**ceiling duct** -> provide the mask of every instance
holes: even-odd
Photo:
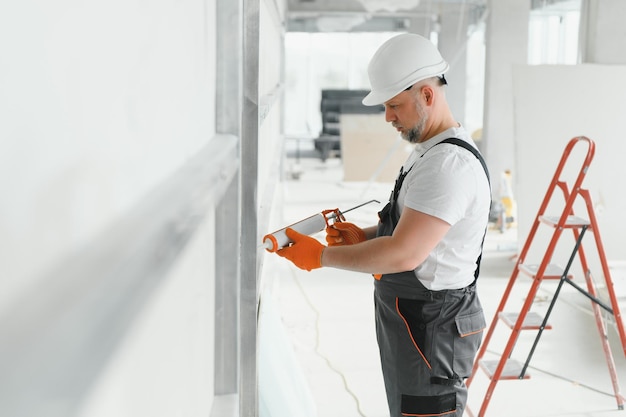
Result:
[[[337,32],[344,31],[349,32],[353,28],[358,26],[362,24],[368,20],[368,18],[362,15],[343,15],[345,16],[326,17],[322,16],[317,19],[317,26],[320,32]]]
[[[381,11],[396,12],[400,10],[410,10],[416,8],[419,4],[421,0],[356,0],[361,3],[366,10],[371,13]]]

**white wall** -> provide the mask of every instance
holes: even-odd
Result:
[[[514,65],[527,64],[528,22],[530,7],[530,2],[511,0],[489,0],[485,38],[486,47],[485,64],[484,120],[482,140],[479,145],[487,163],[492,177],[497,179],[504,170],[511,169],[516,158],[513,152],[514,140],[513,136],[514,122],[514,109],[512,99],[512,73]],[[494,183],[493,191],[496,196],[498,192],[497,183]]]
[[[626,3],[620,0],[584,0],[581,18],[582,36],[581,48],[582,54],[582,62],[604,64],[626,64],[626,28],[622,23],[626,10]]]
[[[173,267],[169,279],[157,290],[128,331],[128,335],[119,346],[87,398],[79,414],[84,417],[185,416],[209,416],[212,406],[214,387],[213,377],[214,367],[214,278],[212,274],[213,264],[214,219],[210,212],[205,221],[198,230],[188,248]]]
[[[599,224],[600,234],[609,260],[626,260],[624,241],[626,233],[626,224],[623,220],[626,204],[622,182],[626,175],[626,166],[623,159],[626,154],[626,144],[622,128],[626,107],[626,96],[620,92],[626,91],[626,66],[584,64],[573,66],[517,66],[514,72],[515,141],[516,168],[513,172],[519,213],[519,233],[520,245],[524,242],[563,152],[570,138],[581,135],[589,137],[596,143],[595,156],[582,187],[590,190]],[[573,174],[577,173],[587,148],[582,144],[576,147],[569,160],[576,164]],[[596,255],[592,239],[585,244],[590,255]],[[564,233],[562,240],[571,243],[570,250],[574,246],[570,233]],[[568,259],[561,256],[557,263],[564,267]],[[578,207],[576,213],[587,218],[585,210]],[[555,194],[555,202],[563,202],[562,194]],[[562,212],[558,205],[555,211],[549,213],[557,215]],[[601,271],[595,268],[594,273],[601,279]],[[540,262],[541,258],[534,258],[535,262]]]
[[[159,1],[117,0],[84,2],[76,0],[46,1],[0,2],[0,274],[0,319],[10,323],[14,305],[28,304],[31,295],[55,287],[55,266],[71,264],[73,256],[88,245],[99,245],[99,237],[208,144],[215,134],[215,0]],[[86,401],[81,416],[209,416],[213,391],[213,278],[214,227],[211,212],[148,303],[139,310],[137,320],[127,324],[129,336],[120,343]],[[38,408],[46,416],[77,414],[75,398],[58,398]],[[131,241],[152,216],[149,210],[141,220],[124,230]],[[59,371],[63,374],[78,373],[94,364],[77,362],[73,368]],[[34,328],[49,318],[32,316]],[[93,345],[109,346],[105,333],[102,341],[94,340]],[[33,403],[43,399],[23,393],[28,402]],[[50,351],[44,362],[55,362],[55,351]],[[154,206],[150,210],[157,215],[162,207]],[[7,375],[3,371],[0,382],[5,384]],[[6,414],[5,404],[0,407],[0,414]],[[127,247],[128,257],[136,248]]]
[[[4,277],[0,300],[0,310],[8,298],[28,284],[31,276],[42,273],[60,257],[87,242],[199,150],[214,133],[214,48],[205,36],[211,28],[212,4],[201,1],[144,3],[140,1],[54,2],[32,0],[24,2],[4,2],[0,7],[0,122],[0,199],[0,274]]]

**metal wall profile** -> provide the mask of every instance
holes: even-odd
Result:
[[[256,417],[259,413],[257,331],[260,279],[263,257],[259,248],[259,229],[267,226],[274,190],[279,177],[279,166],[272,164],[270,172],[263,176],[264,189],[259,191],[259,160],[260,128],[280,103],[284,76],[282,67],[280,81],[273,87],[260,93],[260,29],[262,12],[279,36],[284,32],[285,23],[277,0],[217,0],[217,34],[229,32],[229,36],[217,36],[216,122],[218,131],[240,137],[238,171],[216,213],[216,281],[216,389],[212,416]],[[282,53],[282,42],[264,44],[262,48],[275,48]],[[228,219],[230,230],[222,227]],[[232,216],[237,213],[236,227]],[[236,266],[231,262],[236,253]]]
[[[240,254],[240,335],[240,391],[239,416],[244,417],[256,417],[258,413],[257,372],[257,320],[258,298],[257,275],[257,234],[258,230],[257,217],[259,112],[259,39],[260,15],[259,0],[243,0],[243,82],[242,125],[240,155],[240,219],[241,231]]]
[[[45,416],[50,417],[66,417],[74,415],[116,348],[124,338],[135,316],[140,312],[155,289],[167,278],[171,268],[215,202],[220,200],[236,173],[238,140],[235,136],[217,135],[184,166],[79,252],[68,257],[49,270],[0,317],[0,415],[15,417]]]
[[[266,94],[261,97],[258,111],[259,113],[259,123],[262,124],[276,102],[280,97],[283,92],[284,84],[277,84],[270,92]]]
[[[215,213],[215,318],[213,323],[215,327],[214,386],[214,398],[211,416],[216,417],[238,416],[240,398],[239,394],[240,348],[239,344],[240,276],[239,258],[241,229],[239,218],[240,208],[240,164],[238,159],[233,165],[237,170],[225,194],[217,206]],[[218,132],[241,137],[242,81],[243,68],[242,15],[242,1],[218,0],[216,4],[216,25],[215,29],[216,55],[216,128]],[[229,36],[220,36],[216,34],[229,33]],[[240,152],[241,141],[236,152]]]

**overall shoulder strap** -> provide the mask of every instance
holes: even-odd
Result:
[[[435,145],[436,146],[443,143],[448,143],[456,145],[464,148],[472,153],[480,162],[482,166],[487,177],[488,181],[490,185],[490,177],[488,169],[484,160],[482,156],[478,150],[468,143],[460,139],[456,138],[449,138],[442,141]],[[481,244],[481,252],[478,257],[476,263],[476,269],[474,275],[474,284],[475,284],[480,272],[480,267],[482,256],[482,249],[484,241],[486,234],[486,229]]]

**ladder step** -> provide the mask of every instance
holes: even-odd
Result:
[[[539,330],[543,322],[544,318],[535,312],[528,312],[525,318],[521,328],[523,330]],[[519,317],[519,313],[515,312],[500,312],[499,315],[500,319],[504,321],[510,328],[514,327]],[[544,329],[547,330],[553,328],[548,322]]]
[[[568,228],[579,228],[583,226],[591,225],[589,221],[580,217],[571,215],[567,217],[565,224],[564,223],[563,227]],[[539,216],[539,220],[544,223],[554,227],[558,225],[561,216]]]
[[[516,360],[512,359],[508,359],[505,364],[503,371],[498,380],[509,380],[520,379],[519,376],[521,373],[523,367],[521,363]],[[480,360],[479,363],[480,366],[490,379],[493,379],[495,373],[500,361],[498,360]],[[527,372],[522,379],[528,379],[531,377]]]
[[[564,269],[554,264],[548,264],[543,274],[543,279],[559,279],[563,276]],[[536,264],[520,264],[518,269],[528,275],[534,279],[536,279],[538,270],[540,265]],[[573,275],[568,273],[567,278],[569,279],[573,279]]]

